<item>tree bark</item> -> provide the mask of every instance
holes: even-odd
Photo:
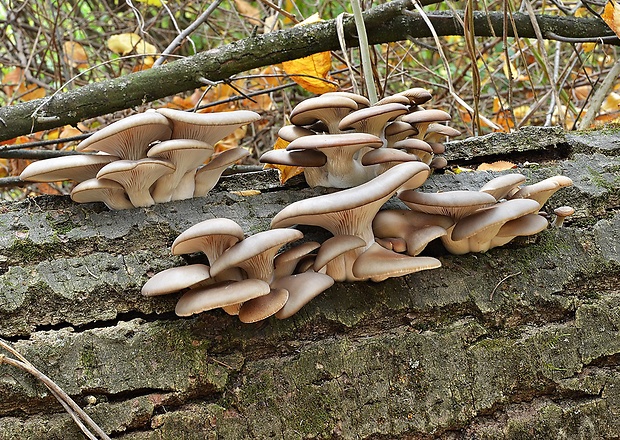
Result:
[[[0,108],[0,141],[11,139],[17,136],[79,122],[86,119],[121,110],[203,86],[202,78],[212,81],[225,80],[241,72],[307,56],[319,52],[339,49],[335,20],[321,22],[248,38],[180,60],[168,63],[159,67],[88,85],[71,91],[59,93],[50,97]],[[398,0],[373,8],[364,14],[370,43],[375,44],[431,36],[430,32],[419,14],[409,12],[411,0]],[[536,17],[545,38],[555,39],[559,37],[594,38],[615,35],[601,19],[558,17],[542,15]],[[503,15],[495,13],[488,14],[476,13],[474,29],[479,36],[502,35]],[[458,21],[451,13],[429,15],[439,35],[463,35],[463,30]],[[518,35],[524,38],[536,38],[529,15],[517,13],[513,15]],[[345,33],[348,46],[354,47],[358,45],[353,19],[345,19]],[[509,25],[510,37],[513,31]]]
[[[42,371],[70,394],[113,439],[361,438],[422,439],[618,438],[620,432],[620,299],[620,183],[620,132],[606,131],[569,135],[557,129],[528,128],[513,134],[493,135],[449,144],[449,159],[460,162],[500,159],[531,163],[518,169],[532,183],[560,173],[571,177],[575,185],[558,192],[545,206],[546,211],[567,203],[578,211],[566,227],[549,229],[535,236],[486,253],[453,256],[432,245],[431,250],[442,262],[442,268],[376,283],[338,283],[287,320],[270,319],[258,325],[246,325],[218,310],[183,319],[173,315],[176,296],[147,298],[140,296],[140,288],[153,273],[184,263],[184,258],[170,256],[170,244],[183,229],[209,217],[227,217],[237,221],[248,235],[267,229],[271,218],[286,204],[319,193],[306,187],[301,179],[281,188],[273,171],[227,177],[205,198],[157,205],[151,208],[112,212],[99,204],[74,205],[67,197],[44,196],[0,206],[0,334]],[[0,440],[83,439],[69,417],[39,382],[7,365],[0,366]],[[422,190],[477,189],[496,174],[484,172],[434,174]],[[302,228],[306,239],[324,237],[318,229]],[[263,193],[249,197],[233,191],[258,189]],[[199,254],[186,258],[198,262]]]

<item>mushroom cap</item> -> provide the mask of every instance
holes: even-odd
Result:
[[[437,109],[423,109],[417,111],[411,112],[406,115],[402,116],[400,120],[414,125],[423,123],[442,122],[446,122],[451,120],[451,116],[447,112]]]
[[[20,179],[24,181],[43,182],[52,182],[68,180],[72,180],[80,182],[96,177],[97,173],[102,167],[111,162],[119,159],[118,157],[106,154],[78,154],[74,155],[45,159],[33,162],[26,167],[20,175]]]
[[[401,150],[390,148],[377,148],[379,149],[372,150],[363,155],[361,162],[364,166],[389,163],[396,163],[414,161],[420,161],[420,159],[417,155],[408,153]]]
[[[527,179],[524,175],[517,173],[512,173],[499,176],[489,181],[481,187],[479,191],[490,194],[498,200],[505,198],[512,190],[522,184]]]
[[[240,147],[236,147],[222,152],[212,157],[210,161],[197,170],[195,176],[195,184],[194,197],[204,197],[216,185],[225,169],[240,160],[248,156],[249,152],[244,148]]]
[[[320,273],[311,271],[276,279],[272,284],[272,288],[279,288],[286,289],[289,293],[289,297],[285,305],[274,315],[279,319],[285,319],[293,315],[314,298],[326,290],[334,284],[334,280],[327,275]]]
[[[366,246],[366,242],[360,237],[352,235],[336,235],[324,241],[318,251],[314,261],[313,268],[315,272],[317,272],[327,265],[331,261],[347,252],[364,247]]]
[[[430,171],[427,165],[417,162],[406,162],[395,166],[368,182],[356,187],[337,192],[295,202],[281,210],[271,221],[271,228],[279,228],[299,224],[313,225],[325,228],[334,235],[342,234],[360,236],[368,244],[374,241],[371,228],[372,220],[382,205],[404,184],[422,174],[427,177]]]
[[[493,196],[483,192],[460,190],[437,193],[425,193],[412,190],[406,190],[399,193],[398,197],[412,210],[432,214],[446,215],[456,220],[460,219],[468,215],[477,210],[497,203]]]
[[[117,182],[110,180],[93,178],[84,181],[75,186],[72,190],[70,195],[72,200],[78,203],[103,202],[112,210],[117,210],[130,209],[135,207],[127,197],[123,186]]]
[[[562,206],[555,209],[554,208],[554,212],[557,216],[561,217],[565,217],[573,215],[575,213],[575,209],[573,207],[569,206]]]
[[[547,219],[536,213],[531,213],[507,222],[501,227],[497,233],[496,237],[505,237],[528,236],[533,235],[542,231],[548,227],[548,223]]]
[[[392,143],[406,138],[409,136],[413,136],[418,134],[418,130],[410,124],[399,120],[395,120],[388,123],[385,128],[384,134],[389,143]]]
[[[479,242],[486,242],[492,239],[503,225],[507,222],[539,210],[540,206],[535,200],[525,199],[514,199],[499,203],[474,213],[458,221],[452,230],[451,237],[452,241],[458,241],[473,237],[475,235],[475,240]]]
[[[359,109],[356,101],[346,96],[325,94],[320,96],[309,98],[302,101],[294,107],[289,117],[292,124],[303,126],[311,125],[319,121],[323,122],[327,127],[330,132],[336,132],[340,120],[352,111]]]
[[[359,132],[368,133],[378,136],[383,136],[386,124],[391,120],[408,112],[408,106],[397,103],[389,103],[387,104],[359,109],[349,114],[342,119],[339,124],[339,130],[354,129]]]
[[[358,104],[358,108],[369,107],[371,104],[369,99],[362,95],[356,93],[343,91],[336,91],[332,92],[326,92],[320,96],[324,98],[335,96],[341,96],[346,97],[353,100]]]
[[[453,137],[458,136],[462,133],[460,131],[452,127],[439,123],[431,123],[427,127],[424,138],[427,142],[435,141],[439,141],[446,137]]]
[[[241,227],[235,221],[225,218],[215,218],[202,221],[192,226],[181,233],[173,242],[171,249],[173,255],[187,254],[197,252],[203,252],[207,257],[211,264],[226,250],[238,242],[244,239],[244,233]]]
[[[270,150],[262,154],[258,162],[291,166],[310,167],[320,167],[326,164],[327,160],[327,156],[319,150],[289,150],[279,149],[277,150]]]
[[[184,289],[189,288],[210,279],[209,266],[202,264],[192,264],[185,266],[173,267],[159,272],[149,279],[143,286],[141,290],[142,295],[147,296],[155,296],[178,292]]]
[[[101,168],[97,174],[98,180],[103,178],[116,181],[124,187],[127,194],[133,205],[137,207],[151,206],[154,202],[149,192],[150,188],[156,180],[165,175],[174,172],[174,166],[170,161],[150,158],[145,158],[137,160],[118,160],[110,163]]]
[[[179,316],[188,316],[210,310],[245,302],[257,297],[268,294],[271,289],[268,283],[255,279],[248,279],[239,281],[223,281],[200,288],[190,290],[183,294],[176,304],[175,313]]]
[[[299,137],[301,137],[315,134],[313,131],[306,128],[295,125],[285,125],[279,129],[278,133],[278,137],[282,139],[287,142],[290,142]]]
[[[303,237],[303,232],[293,229],[273,229],[257,233],[237,243],[223,252],[215,261],[211,263],[211,273],[214,277],[226,269],[233,267],[239,267],[247,272],[248,278],[257,278],[270,282],[274,271],[274,258],[279,249],[285,244],[299,239]]]
[[[431,99],[432,99],[432,94],[427,90],[419,87],[415,87],[398,93],[400,95],[404,95],[409,99],[410,103],[415,105],[419,105],[423,104]]]
[[[430,161],[429,166],[431,169],[436,170],[442,169],[444,168],[448,165],[448,161],[444,157],[438,156],[440,157],[435,157]]]
[[[416,151],[420,151],[432,154],[433,152],[432,146],[426,142],[422,140],[414,138],[408,138],[393,143],[392,147],[396,149],[403,149]]]
[[[361,279],[370,279],[374,281],[381,281],[391,277],[397,277],[416,272],[441,267],[441,261],[431,257],[412,257],[400,254],[384,248],[377,243],[373,243],[367,250],[358,257],[353,265],[353,275]]]
[[[280,310],[281,310],[289,298],[289,294],[288,290],[281,288],[273,288],[272,286],[270,293],[250,300],[243,303],[240,308],[238,314],[239,320],[244,323],[254,323],[265,319],[273,315]]]
[[[321,246],[320,243],[313,241],[309,241],[292,247],[276,255],[274,259],[274,277],[275,279],[293,274],[300,259]]]
[[[285,148],[289,151],[296,150],[308,150],[312,149],[321,150],[326,154],[331,153],[328,151],[323,151],[335,148],[350,148],[356,151],[364,147],[378,148],[383,144],[382,140],[378,137],[374,135],[366,133],[343,133],[339,134],[327,134],[301,137],[294,140]]]
[[[514,199],[525,198],[535,200],[542,206],[555,192],[564,187],[571,186],[573,182],[568,176],[557,175],[543,180],[534,184],[521,187],[517,192],[509,196],[510,199]]]
[[[190,112],[168,108],[158,108],[157,112],[169,119],[172,123],[173,128],[171,137],[174,139],[194,139],[214,145],[220,140],[232,133],[238,128],[244,125],[260,120],[261,116],[253,111],[245,110],[238,110],[226,112],[200,113]]]
[[[411,103],[408,97],[405,96],[401,94],[394,94],[396,95],[387,96],[377,101],[374,105],[383,105],[391,103],[397,103],[405,105],[409,105]]]
[[[156,141],[162,141],[170,138],[172,131],[172,127],[168,119],[153,110],[137,114],[126,117],[103,128],[78,144],[76,148],[77,151],[100,151],[129,160],[137,160],[145,157],[150,144]]]

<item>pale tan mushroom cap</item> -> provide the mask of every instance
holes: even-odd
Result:
[[[249,278],[258,278],[267,281],[271,281],[269,278],[273,276],[274,268],[274,258],[279,249],[285,244],[303,238],[303,232],[293,229],[273,229],[254,234],[237,243],[222,253],[215,261],[211,263],[211,273],[214,277],[226,269],[233,267],[239,267],[246,271]]]
[[[173,242],[171,249],[173,255],[187,254],[197,252],[202,252],[206,254],[211,264],[226,250],[239,241],[244,239],[244,233],[241,227],[235,221],[225,218],[215,218],[200,222],[183,231]]]
[[[330,132],[335,132],[334,128],[337,128],[340,121],[343,117],[353,111],[358,109],[358,105],[356,101],[346,96],[325,94],[323,95],[306,99],[297,104],[291,113],[289,118],[291,122],[296,125],[305,126],[321,121],[330,128]]]
[[[531,213],[507,222],[501,227],[497,233],[497,237],[505,237],[528,236],[536,234],[544,230],[548,227],[548,221],[543,217],[535,213]]]
[[[119,159],[118,157],[106,154],[97,154],[81,155],[82,154],[52,158],[33,162],[26,167],[20,175],[20,179],[24,181],[43,182],[52,182],[68,180],[72,180],[80,182],[96,177],[97,173],[102,167],[111,162]]]
[[[457,220],[464,217],[481,208],[493,205],[497,202],[492,195],[483,192],[462,190],[452,191],[448,191],[441,193],[425,193],[412,190],[401,191],[398,196],[410,209],[431,214],[436,214],[445,215]]]
[[[292,150],[292,151],[281,149],[277,150],[270,150],[262,154],[259,160],[262,163],[285,165],[289,166],[310,167],[320,167],[326,164],[327,160],[327,156],[319,150]]]
[[[431,99],[432,99],[432,94],[428,90],[421,88],[417,87],[413,88],[397,93],[405,96],[410,100],[410,104],[419,105],[423,104]]]
[[[111,124],[96,132],[88,138],[78,144],[76,148],[77,151],[100,151],[129,160],[137,160],[145,157],[150,144],[154,142],[170,139],[172,128],[170,121],[162,115],[153,111],[131,115]]]
[[[239,281],[226,281],[217,283],[201,288],[190,290],[182,295],[176,305],[175,312],[178,316],[188,316],[210,310],[245,302],[257,297],[269,294],[271,289],[268,283],[255,279],[247,279]]]
[[[505,198],[512,190],[522,184],[527,179],[524,175],[517,173],[510,173],[512,174],[507,174],[494,178],[482,186],[479,191],[488,193],[495,197],[497,201]]]
[[[564,187],[571,186],[573,183],[571,179],[566,176],[558,175],[543,180],[534,184],[521,187],[517,192],[509,196],[510,199],[515,199],[524,198],[536,200],[542,207],[546,202],[555,192]]]
[[[244,323],[254,323],[265,319],[273,315],[283,308],[289,297],[289,291],[282,288],[273,288],[272,286],[270,293],[250,300],[243,303],[240,308],[238,314],[240,321]]]
[[[441,110],[435,109],[429,109],[427,110],[423,109],[421,110],[412,112],[405,115],[400,118],[400,120],[409,123],[413,125],[436,122],[446,122],[451,120],[451,116],[446,112]]]
[[[292,247],[276,255],[274,259],[274,276],[276,279],[284,276],[288,276],[294,273],[295,270],[299,261],[304,257],[321,246],[321,244],[315,241],[309,241]]]
[[[253,111],[245,110],[238,110],[226,112],[200,113],[190,112],[168,108],[160,108],[156,111],[172,121],[173,128],[171,137],[175,139],[195,139],[213,145],[233,132],[238,128],[244,125],[260,120],[261,116]]]
[[[286,303],[275,315],[277,319],[285,319],[296,313],[305,305],[318,295],[326,290],[334,284],[334,280],[327,275],[316,272],[304,272],[304,273],[293,275],[275,280],[272,284],[272,288],[279,288],[286,289],[289,293],[289,297]]]
[[[103,202],[112,210],[121,210],[134,208],[134,206],[127,197],[124,187],[117,182],[111,180],[93,178],[82,182],[75,186],[71,192],[71,199],[78,203]]]
[[[358,257],[353,265],[353,275],[360,279],[371,279],[374,281],[381,281],[391,277],[397,277],[416,272],[441,267],[441,261],[431,257],[412,257],[400,254],[384,248],[377,243],[373,243],[363,254]]]
[[[336,235],[324,241],[318,251],[312,268],[317,272],[327,265],[331,261],[349,251],[367,246],[367,244],[363,239],[357,236],[349,235]]]
[[[178,292],[184,289],[189,288],[205,281],[210,280],[209,266],[202,264],[191,264],[191,265],[175,267],[163,270],[157,273],[144,284],[141,290],[142,295],[147,296],[155,296]]]
[[[391,120],[399,116],[406,114],[408,110],[407,106],[399,103],[391,103],[382,105],[359,109],[342,118],[339,124],[339,130],[354,129],[359,132],[373,134],[377,136],[383,136],[386,124]]]

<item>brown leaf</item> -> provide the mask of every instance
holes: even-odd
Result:
[[[482,171],[502,171],[516,168],[516,164],[508,161],[497,161],[492,163],[483,163],[478,166],[477,170]]]

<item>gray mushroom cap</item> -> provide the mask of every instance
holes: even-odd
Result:
[[[126,117],[103,128],[78,144],[76,148],[77,151],[101,151],[128,160],[137,160],[146,157],[146,153],[151,143],[169,139],[172,132],[172,125],[166,117],[154,111],[149,111],[137,114]]]
[[[289,291],[282,288],[273,288],[272,286],[270,293],[250,300],[243,303],[240,308],[238,315],[241,322],[248,323],[254,323],[265,319],[273,315],[280,310],[281,310],[289,298]]]
[[[417,87],[413,88],[397,93],[406,96],[410,100],[410,104],[419,105],[423,104],[431,99],[432,99],[432,94],[428,90],[421,88]]]
[[[179,316],[188,316],[210,310],[229,306],[245,302],[257,297],[269,294],[271,289],[268,283],[257,279],[248,279],[239,281],[225,281],[212,284],[202,288],[192,289],[183,294],[178,301],[174,312]]]
[[[307,167],[320,167],[326,164],[327,160],[327,156],[319,150],[292,150],[278,149],[276,150],[270,150],[262,154],[259,160],[262,163],[277,164],[281,165]]]
[[[226,250],[238,242],[244,239],[244,233],[241,227],[235,221],[225,218],[215,218],[202,221],[192,226],[181,233],[173,242],[171,249],[173,255],[187,254],[197,252],[203,252],[207,257],[211,265]]]
[[[358,109],[358,105],[356,101],[346,96],[325,94],[320,96],[307,99],[300,102],[292,111],[289,118],[291,122],[296,125],[305,126],[311,125],[319,121],[325,125],[329,133],[336,133],[340,132],[338,126],[342,118],[351,112]]]
[[[390,103],[382,105],[359,109],[342,118],[339,125],[340,130],[354,129],[358,132],[371,134],[383,138],[386,124],[397,117],[406,114],[408,110],[407,106],[397,103]]]
[[[495,199],[492,195],[482,192],[461,190],[438,193],[427,193],[411,190],[401,191],[398,196],[410,209],[431,214],[436,214],[445,215],[457,220],[467,216],[477,210],[484,207],[490,206],[496,203]]]

